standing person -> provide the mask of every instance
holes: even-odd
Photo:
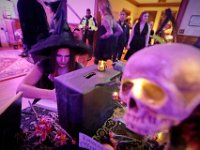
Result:
[[[117,23],[112,14],[110,2],[107,0],[99,0],[98,4],[101,17],[101,24],[98,30],[97,35],[97,40],[95,50],[95,59],[94,63],[97,64],[99,60],[102,60],[107,61],[107,60],[112,58],[112,54],[115,50],[117,42],[117,38],[123,33],[122,29],[118,23]]]
[[[38,40],[47,37],[49,34],[49,25],[47,19],[47,17],[45,11],[43,7],[40,3],[39,0],[18,0],[17,4],[17,8],[19,16],[21,26],[23,37],[24,50],[21,55],[23,57],[29,56],[28,55],[28,53],[32,46],[37,43]]]
[[[129,26],[127,22],[126,21],[127,14],[126,14],[125,10],[123,10],[120,12],[120,16],[118,22],[118,23],[121,27],[123,29],[123,33],[120,35],[118,40],[117,47],[116,51],[114,52],[113,61],[116,61],[116,57],[119,60],[121,60],[121,57],[124,49],[127,45],[129,37]]]
[[[134,24],[132,28],[132,30],[128,43],[127,48],[128,50],[126,54],[124,59],[127,60],[128,60],[131,55],[141,49],[147,46],[148,46],[150,32],[150,28],[147,22],[148,20],[148,16],[149,16],[148,12],[144,11],[145,12],[142,12],[139,18],[139,21]]]
[[[88,54],[86,54],[84,55],[78,56],[77,59],[78,63],[79,63],[84,66],[87,66],[88,62]],[[76,40],[81,41],[81,32],[79,28],[75,28],[73,31],[73,34]]]
[[[86,9],[86,16],[83,17],[80,23],[79,27],[82,31],[82,38],[83,42],[87,43],[86,42],[87,38],[89,43],[89,44],[92,48],[93,46],[93,44],[94,32],[97,31],[98,27],[97,29],[97,24],[96,19],[91,15],[91,11],[88,7],[88,9]]]
[[[172,30],[172,34],[174,39],[173,40],[175,43],[176,41],[176,35],[177,31],[175,17],[174,17],[171,9],[169,8],[168,7],[165,11],[165,18],[158,30],[157,30],[155,34],[158,35],[159,35],[163,36],[164,39],[164,30],[163,29],[170,24],[167,23],[171,22],[172,28],[171,26]]]
[[[149,22],[150,32],[149,43],[147,44],[152,45],[153,45],[153,37],[154,33],[153,26],[153,21],[151,21]]]

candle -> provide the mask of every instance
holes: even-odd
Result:
[[[99,60],[98,63],[98,70],[101,71],[105,71],[106,66],[106,62],[102,60]]]
[[[113,100],[119,100],[119,96],[118,92],[113,92],[112,95]]]

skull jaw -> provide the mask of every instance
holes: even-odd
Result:
[[[141,135],[146,136],[152,136],[160,132],[168,130],[171,127],[175,125],[175,122],[176,121],[165,118],[160,118],[162,117],[158,116],[149,115],[147,111],[144,116],[139,116],[133,112],[129,111],[125,114],[124,118],[127,128],[128,128],[134,132]]]

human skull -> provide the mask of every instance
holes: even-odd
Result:
[[[158,132],[166,130],[173,126],[177,125],[191,114],[193,110],[200,102],[200,51],[195,47],[183,44],[160,44],[143,49],[131,56],[128,61],[123,72],[122,81],[120,89],[120,97],[128,106],[125,116],[125,120],[127,127],[137,133],[144,135],[152,135]]]

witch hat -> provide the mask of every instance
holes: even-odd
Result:
[[[77,54],[91,54],[92,52],[92,51],[91,47],[85,44],[84,42],[76,40],[73,35],[67,23],[66,18],[66,0],[58,0],[55,2],[60,1],[56,12],[53,21],[54,27],[53,31],[49,37],[42,39],[32,46],[30,52],[33,55],[43,55],[48,56],[50,55],[52,50],[56,50],[59,48],[69,48],[69,49],[74,51],[76,55]]]

